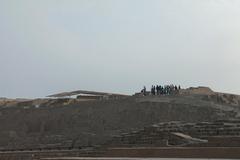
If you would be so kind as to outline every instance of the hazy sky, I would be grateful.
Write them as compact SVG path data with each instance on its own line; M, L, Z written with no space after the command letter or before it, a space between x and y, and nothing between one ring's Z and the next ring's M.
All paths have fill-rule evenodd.
M240 0L235 0L0 0L0 97L37 97L63 91L68 91L80 89L126 93L132 93L139 90L145 85L149 87L153 84L166 84L170 83L179 84L185 87L194 86L208 86L217 91L230 92L240 94Z

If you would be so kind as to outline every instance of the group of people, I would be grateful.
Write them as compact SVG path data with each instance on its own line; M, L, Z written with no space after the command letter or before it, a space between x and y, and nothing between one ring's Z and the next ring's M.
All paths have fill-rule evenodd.
M168 95L176 93L178 93L178 92L181 88L180 84L179 86L171 84L172 85L163 85L165 86L157 85L156 86L152 85L151 90L150 92L147 92L145 85L144 87L141 91L141 94L142 92L144 96L148 94L153 95Z

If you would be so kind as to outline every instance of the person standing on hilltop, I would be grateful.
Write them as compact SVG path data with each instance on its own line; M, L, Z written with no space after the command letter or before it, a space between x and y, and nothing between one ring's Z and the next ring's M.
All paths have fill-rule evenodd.
M156 87L157 95L159 95L159 86L157 84Z
M154 85L153 92L155 96L156 94L156 87Z
M152 85L152 87L151 91L152 95L155 95L155 91L156 89L154 85Z
M164 95L163 90L164 89L163 86L160 85L160 92L161 96L163 93Z
M141 89L141 93L144 95L142 96L146 96L146 87L144 86L142 90Z
M144 85L143 91L143 95L146 96L146 87Z

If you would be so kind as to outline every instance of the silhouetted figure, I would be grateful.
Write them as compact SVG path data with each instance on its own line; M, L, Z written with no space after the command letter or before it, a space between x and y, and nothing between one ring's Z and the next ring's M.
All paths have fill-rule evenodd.
M153 86L153 95L156 95L156 88L157 87Z
M160 91L158 84L156 88L157 92L157 95L159 95L159 91Z
M142 92L145 97L146 95L146 87L144 85Z
M175 84L175 89L177 92L178 88Z
M154 95L154 88L152 84L151 91L151 95Z
M163 86L160 86L160 93L161 95L164 94L163 90Z

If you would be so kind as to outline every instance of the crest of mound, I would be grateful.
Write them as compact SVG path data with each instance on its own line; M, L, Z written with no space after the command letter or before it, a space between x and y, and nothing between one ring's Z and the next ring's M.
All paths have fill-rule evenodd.
M205 95L212 95L216 93L208 87L200 86L198 87L191 87L187 89L181 91L182 94L190 94Z

